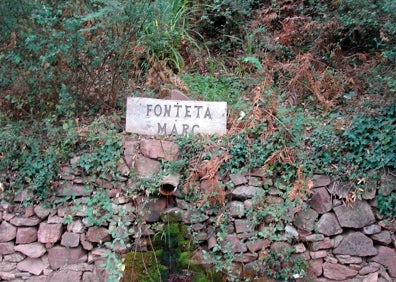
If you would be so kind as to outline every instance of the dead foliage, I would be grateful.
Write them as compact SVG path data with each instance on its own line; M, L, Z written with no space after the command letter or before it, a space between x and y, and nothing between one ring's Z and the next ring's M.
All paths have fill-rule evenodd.
M5 46L0 46L0 52L1 52L8 49L12 49L16 47L17 43L17 36L15 32L11 32L10 37L10 42L7 44L2 44Z
M303 1L292 1L282 0L273 5L257 10L250 26L252 30L258 30L263 27L272 34L273 42L269 52L261 53L261 59L266 68L272 72L264 72L266 76L278 73L277 86L281 89L287 89L287 102L291 105L303 104L308 97L325 109L329 110L335 106L344 93L351 91L360 94L366 87L359 75L359 71L366 68L368 59L363 54L357 55L361 65L351 65L351 58L347 58L337 43L339 39L335 38L334 30L340 27L336 20L318 21L301 13L304 3ZM331 66L321 58L327 57L331 53ZM282 54L279 47L287 47L289 54ZM310 46L310 50L302 51L302 46ZM264 40L266 36L258 34Z
M302 173L302 167L301 163L298 167L296 174L296 179L293 185L293 189L288 192L288 196L291 201L295 201L297 198L302 199L311 193L311 188L313 187L313 183L311 179L306 178Z
M187 85L182 81L180 77L175 74L172 70L167 67L165 61L152 61L150 69L149 69L145 85L159 93L159 98L163 98L168 95L171 89L178 89L187 94L189 90Z
M228 152L224 150L221 154L215 152L219 152L217 144L208 144L200 155L190 161L192 168L189 175L186 180L184 186L184 193L187 194L200 192L204 196L196 202L199 206L207 202L212 206L217 203L224 207L226 196L225 188L220 185L218 175L221 165L229 160L229 156ZM212 156L210 160L205 160L204 157L209 151ZM205 182L205 188L202 192L200 186L198 187L202 182Z
M279 37L279 43L289 46L298 46L305 45L309 41L314 41L315 33L320 30L321 26L318 22L307 19L307 17L303 16L292 16L294 17L289 17L283 20L281 24L282 26Z
M251 27L254 29L260 26L265 26L268 30L272 31L278 28L281 21L286 17L290 16L294 14L295 6L292 1L286 1L276 1L278 2L275 6L273 5L260 9L256 12L256 16L254 21L252 22Z
M234 120L231 124L229 131L230 135L238 134L248 129L254 129L258 124L265 123L267 128L258 136L263 144L268 137L278 130L276 123L276 115L279 102L279 96L277 91L271 87L273 83L273 70L271 61L267 60L263 65L265 76L262 82L252 87L245 95L250 96L253 103L251 110L246 114L246 118L238 119L234 118Z
M291 148L286 147L284 148L276 151L270 155L264 163L263 169L265 170L270 166L274 165L276 163L281 163L289 165L291 165L295 163L296 156L296 152Z
M288 80L287 86L290 92L287 100L291 105L295 105L308 93L314 95L318 103L328 110L334 106L337 100L345 91L345 75L339 70L334 69L322 62L316 59L314 55L310 52L298 55L295 60L289 63L283 64L280 66L284 74L287 74ZM287 80L285 76L285 81Z

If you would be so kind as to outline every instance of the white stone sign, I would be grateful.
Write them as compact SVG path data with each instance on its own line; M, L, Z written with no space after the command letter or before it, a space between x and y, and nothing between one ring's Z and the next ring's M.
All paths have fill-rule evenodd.
M227 108L227 102L221 102L194 101L188 100L166 100L146 98L127 97L126 130L128 132L149 135L174 135L197 134L211 134L224 135L226 132Z

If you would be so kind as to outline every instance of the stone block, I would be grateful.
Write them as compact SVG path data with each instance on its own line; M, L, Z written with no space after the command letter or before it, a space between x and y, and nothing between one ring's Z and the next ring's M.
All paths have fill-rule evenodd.
M45 265L40 258L31 258L29 257L24 260L18 263L17 265L17 269L21 271L25 271L37 276L43 273L43 271L46 267Z
M38 241L42 243L55 243L60 240L62 233L62 224L52 224L44 223L44 222L39 225L38 234Z
M148 178L159 173L161 164L160 161L155 160L139 155L136 159L134 165L135 172L136 172L138 176L144 178Z
M294 218L294 225L299 229L307 232L311 232L314 228L315 222L318 216L318 213L312 209L308 208L297 213Z
M375 218L371 208L369 204L365 201L358 200L351 206L342 205L334 208L334 210L341 227L358 228L362 228L375 222Z
M0 255L5 255L14 253L14 243L12 242L3 242L5 243L0 243Z
M46 253L46 249L43 244L36 242L29 244L21 244L14 247L15 251L17 251L31 258L38 258L45 254Z
M314 175L312 179L313 185L312 189L313 188L322 187L328 186L331 182L331 180L329 176L325 175Z
M111 237L108 230L106 228L102 227L90 227L87 232L86 235L86 240L87 240L94 243L100 243L110 241Z
M388 247L382 246L378 246L380 247L377 247L378 252L377 255L370 259L370 261L376 262L386 267L388 270L389 275L393 278L396 279L396 250Z
M333 250L333 254L338 254L356 256L364 257L367 256L372 256L377 254L377 250L374 248L372 240L363 234L359 232L353 232L346 235L341 242L338 247Z
M173 142L169 141L152 139L148 139L146 140L142 140L140 143L140 149L143 155L146 157L153 159L171 161L176 161L179 157L179 149L177 144Z
M66 247L77 247L79 244L80 235L76 233L68 232L64 232L66 233L63 233L61 241L61 245L65 246Z
M338 281L346 280L355 277L358 273L358 271L354 270L351 269L346 266L339 264L335 264L327 262L326 261L323 265L323 274L325 278Z
M228 206L228 209L229 213L232 217L236 217L240 218L244 216L245 212L245 206L243 202L239 201L231 201Z
M0 242L7 242L15 239L17 230L16 227L6 221L2 221L0 225Z
M232 190L231 194L233 199L238 200L243 200L250 199L254 197L263 193L264 193L264 190L260 188L252 186L246 185L241 185L243 186L238 186L238 187Z
M65 265L80 263L88 261L87 260L87 253L81 247L75 248L69 248L57 246L50 249L48 249L48 259L50 267L55 270ZM74 280L70 280L68 281L72 281Z
M327 236L333 236L339 234L341 234L343 230L338 221L336 217L333 213L326 213L321 216L319 220L315 225L318 232Z
M37 239L37 228L35 227L19 227L17 231L16 238L16 244L27 244L35 242Z
M312 189L313 193L309 201L310 207L320 214L322 214L328 212L332 209L332 201L331 197L326 188L323 187L319 188Z

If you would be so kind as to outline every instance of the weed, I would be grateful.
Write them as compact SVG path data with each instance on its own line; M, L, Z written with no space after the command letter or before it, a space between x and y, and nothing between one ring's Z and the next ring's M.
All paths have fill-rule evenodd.
M125 261L120 255L116 253L115 249L129 249L131 246L129 242L128 243L130 235L128 231L131 222L125 221L124 218L125 214L125 210L121 209L118 212L117 220L113 218L110 223L110 233L113 239L112 241L104 243L107 249L106 252L103 256L106 259L106 263L102 266L104 266L108 273L108 281L113 282L120 281L123 275L125 268Z
M396 167L395 158L395 148L396 140L393 133L395 126L395 105L391 105L382 110L378 113L371 116L363 115L359 115L352 119L349 125L345 123L345 128L338 129L337 119L331 124L313 131L309 145L313 150L313 154L309 156L306 163L307 167L322 167L325 172L334 175L360 183L359 179L364 178L365 174L372 170L379 170L386 167L393 169Z
M52 194L54 181L58 178L59 165L66 159L72 148L68 144L72 143L72 134L73 129L65 131L63 128L56 127L51 120L46 120L44 124L34 123L28 127L22 123L13 123L3 124L3 129L1 133L0 151L2 152L0 170L5 172L9 172L9 176L1 175L2 179L4 177L1 182L10 184L9 191L16 193L26 189L36 195L38 199L46 199Z
M264 260L264 264L266 269L266 273L270 276L276 279L280 279L284 281L288 281L291 279L300 278L306 274L307 262L300 256L293 255L294 251L294 248L287 248L279 252L270 251L269 256Z
M111 124L107 127L103 121L99 119L97 121L92 123L89 127L84 128L80 132L82 138L85 142L80 149L81 151L85 150L87 152L79 157L78 161L73 164L72 168L80 167L86 175L93 175L105 179L110 176L114 179L119 178L119 173L117 170L118 162L121 158L122 148L122 135L114 128L114 124Z
M198 99L202 99L208 101L227 101L234 111L247 111L247 106L242 94L246 88L246 82L241 79L235 79L235 77L219 76L216 77L212 76L205 76L198 74L191 75L193 74L184 73L182 76L183 81L186 83L190 91L192 98Z
M378 204L378 209L380 213L390 218L396 218L396 193L394 192L393 192L388 196L379 195L377 196Z
M156 61L165 61L166 65L179 72L184 66L184 60L182 52L182 47L187 45L193 47L197 47L197 43L193 37L189 33L190 29L188 19L190 8L185 0L174 0L170 1L154 1L150 6L151 8L147 16L149 18L148 22L144 25L144 29L137 42L141 44L150 57Z
M107 221L111 219L114 214L115 213L110 199L106 190L99 188L93 194L90 198L85 200L86 209L84 212L88 225L99 226L106 225Z

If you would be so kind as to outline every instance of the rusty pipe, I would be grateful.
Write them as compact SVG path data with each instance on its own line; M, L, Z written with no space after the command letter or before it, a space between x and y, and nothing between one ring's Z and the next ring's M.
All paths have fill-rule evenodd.
M167 175L164 177L162 179L159 183L159 190L160 194L167 196L171 196L176 191L179 184L180 176L181 175L175 174L169 174L171 175Z

